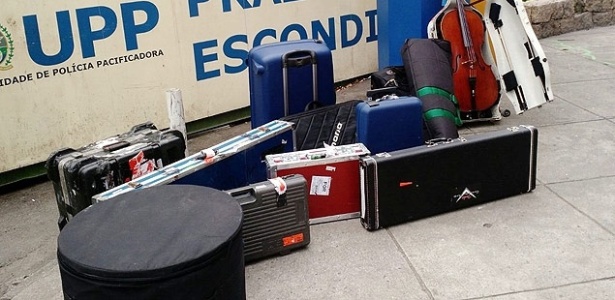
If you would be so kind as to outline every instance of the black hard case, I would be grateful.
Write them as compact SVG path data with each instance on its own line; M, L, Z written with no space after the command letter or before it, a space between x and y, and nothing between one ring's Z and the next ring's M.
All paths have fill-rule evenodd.
M485 133L473 136L366 157L361 159L361 222L367 230L374 230L458 209L485 202L529 192L535 188L536 182L537 129L531 126L519 126L500 131Z
M374 90L386 88L390 88L390 94L394 94L398 96L411 96L415 95L413 88L409 83L407 76L405 72L404 66L389 66L371 74L370 79L371 90Z
M266 181L226 191L239 202L243 210L244 218L243 228L244 256L245 261L249 262L279 254L285 254L294 249L306 246L310 243L310 232L308 214L307 180L301 175L295 174L280 178L288 185L284 194L276 192L274 185L270 181Z
M61 230L69 220L79 212L92 204L91 196L122 184L133 179L133 173L128 162L142 151L144 155L143 159L153 161L158 168L186 157L185 156L185 140L182 133L176 130L159 131L150 121L135 126L128 132L105 139L77 149L65 148L52 153L46 162L47 175L53 185L59 212L58 226Z

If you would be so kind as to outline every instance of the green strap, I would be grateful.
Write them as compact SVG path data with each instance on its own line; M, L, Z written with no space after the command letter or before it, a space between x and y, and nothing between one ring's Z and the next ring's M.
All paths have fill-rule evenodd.
M461 118L459 112L459 107L458 102L456 98L453 94L446 91L440 88L431 86L426 86L417 90L417 96L420 97L431 94L434 94L442 96L450 100L454 104L456 111L456 115L451 112L443 109L438 109L438 108L430 110L424 113L425 119L429 120L436 117L445 117L449 118L454 121L457 126L461 126L462 124Z
M456 108L458 106L458 102L456 98L453 94L446 91L440 88L436 87L428 86L424 86L426 87L420 88L417 92L417 96L419 97L431 94L436 94L444 97L448 99L455 104Z
M434 118L441 117L445 117L453 121L457 126L461 126L462 124L459 118L449 111L444 109L435 108L425 112L423 113L425 120L430 120Z

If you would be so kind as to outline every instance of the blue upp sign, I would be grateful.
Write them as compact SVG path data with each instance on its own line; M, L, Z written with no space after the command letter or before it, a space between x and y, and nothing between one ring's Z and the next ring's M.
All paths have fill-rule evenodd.
M45 53L41 38L40 29L37 16L33 15L24 16L23 20L28 51L31 59L36 63L43 66L51 66L63 63L73 56L75 46L73 34L73 25L71 21L71 11L64 10L56 12L56 19L60 44L60 50L55 54ZM114 10L104 5L75 9L80 45L83 58L95 57L96 53L95 41L101 41L113 35L118 27L118 18ZM151 31L159 23L159 10L153 3L144 1L133 2L120 4L120 10L126 51L138 49L138 35ZM92 29L92 18L101 18L104 22L104 26L96 31ZM146 21L137 25L135 18L135 14L140 12L146 15Z

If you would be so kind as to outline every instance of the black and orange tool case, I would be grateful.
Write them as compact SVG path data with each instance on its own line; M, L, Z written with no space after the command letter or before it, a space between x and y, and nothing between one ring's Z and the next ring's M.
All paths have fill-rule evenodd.
M226 191L240 203L244 216L243 228L244 254L245 261L249 262L279 254L286 254L294 249L306 246L310 243L310 232L308 214L308 206L307 180L301 175L296 174L287 176L274 178L247 186Z

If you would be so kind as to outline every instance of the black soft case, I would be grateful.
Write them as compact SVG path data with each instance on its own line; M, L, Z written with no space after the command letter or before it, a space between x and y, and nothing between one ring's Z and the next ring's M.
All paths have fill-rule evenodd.
M453 80L451 65L451 50L449 42L441 39L407 39L401 47L401 54L411 93L421 99L422 103L427 134L425 134L425 140L444 138L458 138L457 126L461 124L457 103L454 97Z
M228 194L211 188L188 185L164 185L122 194L113 199L92 205L77 215L60 233L58 238L57 255L63 291L65 299L108 300L171 299L245 299L245 274L241 230L243 218L240 205Z

